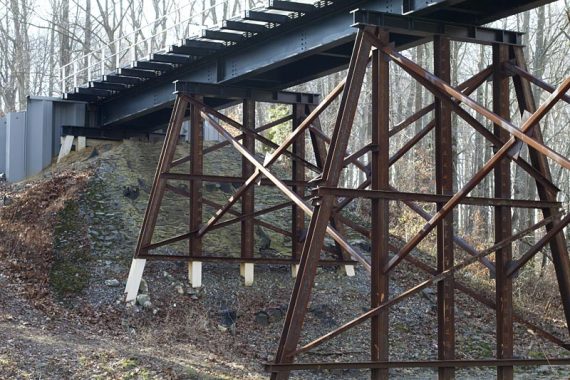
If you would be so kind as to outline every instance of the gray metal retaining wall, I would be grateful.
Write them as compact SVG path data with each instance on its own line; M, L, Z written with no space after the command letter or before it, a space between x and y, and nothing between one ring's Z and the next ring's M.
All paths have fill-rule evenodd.
M26 158L26 148L25 144L26 136L26 111L22 112L13 112L7 114L6 139L6 176L9 182L16 182L26 178L26 168L25 164Z
M86 118L86 107L84 102L65 101L60 98L38 97L29 97L26 111L9 113L0 119L0 172L5 173L8 182L17 182L39 173L50 164L59 151L62 125L69 125L84 126Z

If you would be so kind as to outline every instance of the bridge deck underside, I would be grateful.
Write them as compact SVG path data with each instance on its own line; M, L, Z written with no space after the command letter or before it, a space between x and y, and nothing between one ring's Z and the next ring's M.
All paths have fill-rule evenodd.
M97 105L91 127L110 126L122 124L137 127L151 123L166 124L174 98L171 83L176 80L204 83L231 84L237 86L280 90L346 68L354 44L355 30L351 26L354 20L350 12L355 9L375 10L391 14L425 18L443 23L458 22L479 25L546 3L553 0L527 1L500 1L451 0L439 1L397 0L393 1L363 0L335 0L312 10L303 7L304 12L291 12L290 18L270 25L262 31L246 34L244 39L239 41L216 41L203 37L185 41L195 49L195 44L207 44L217 47L205 55L193 56L188 46L182 45L167 54L162 54L158 57L149 57L147 61L133 63L134 68L123 68L97 82L90 83L87 88L81 88L75 93L65 95L68 99L88 101ZM402 49L423 42L425 37L408 34L395 38L394 42ZM176 58L176 62L164 63L170 54ZM223 27L229 30L239 24L225 23ZM141 77L134 77L142 72Z

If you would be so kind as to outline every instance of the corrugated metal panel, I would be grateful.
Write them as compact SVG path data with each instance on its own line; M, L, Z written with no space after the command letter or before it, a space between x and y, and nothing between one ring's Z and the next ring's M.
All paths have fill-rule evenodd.
M224 137L206 120L204 123L204 129L203 133L205 141L212 141L217 142L224 141ZM187 120L183 122L181 134L185 136L184 140L187 142L189 141L189 130L190 122L191 121Z
M204 140L207 141L214 141L218 142L226 140L225 139L211 124L207 119L205 122L204 120Z
M6 171L6 128L7 122L6 117L1 117L0 120L0 173L5 173Z
M15 112L7 114L6 143L6 172L7 180L11 182L15 182L23 180L26 176L26 167L25 163L26 151L26 117L25 112Z
M26 176L29 177L38 173L51 164L53 153L53 148L52 144L53 138L52 116L53 108L53 101L45 100L28 99L26 115Z

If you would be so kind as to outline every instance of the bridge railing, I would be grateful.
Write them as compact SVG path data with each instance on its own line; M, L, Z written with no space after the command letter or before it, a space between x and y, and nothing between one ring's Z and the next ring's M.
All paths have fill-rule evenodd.
M123 67L129 66L133 62L149 56L154 53L168 52L171 45L178 44L181 40L194 36L199 36L202 30L220 23L213 15L225 15L232 18L237 13L248 9L249 1L218 0L215 4L203 8L194 4L188 3L166 14L136 30L124 35L117 39L101 46L87 54L79 57L60 67L60 78L61 94L71 92L74 88L102 77ZM229 4L238 3L233 9L228 11Z

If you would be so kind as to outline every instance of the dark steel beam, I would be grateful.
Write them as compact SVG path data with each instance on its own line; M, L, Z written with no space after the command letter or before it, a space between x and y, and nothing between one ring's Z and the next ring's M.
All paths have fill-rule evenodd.
M302 251L303 243L303 237L305 225L305 214L302 209L293 204L291 217L292 221L291 225L292 241L292 246L291 250L293 259L299 259ZM306 116L306 105L302 104L295 104L293 107L293 116L292 131L295 131L305 118ZM293 159L291 169L293 181L305 181L305 168ZM305 158L305 139L300 138L295 140L292 147L293 153L300 157ZM304 185L293 186L292 190L301 198L304 198L305 187Z
M507 275L507 268L512 260L512 244L496 251L496 302L497 306L496 321L496 329L497 359L511 359L513 355L513 295L512 278ZM509 85L509 79L503 69L503 64L509 60L509 48L505 45L494 44L493 49L493 65L494 69L493 80L493 112L506 120L510 120ZM509 159L504 158L494 167L494 190L496 198L511 198L511 167ZM512 234L512 219L511 208L506 206L495 206L494 228L496 241L501 241ZM513 368L509 366L497 367L497 379L502 380L512 380L514 375ZM511 135L495 123L494 128L494 135L505 144Z
M95 95L91 95L74 93L67 93L63 95L64 99L64 100L77 101L81 102L94 103L98 102L101 98Z
M453 141L451 113L451 107L436 96L435 103L435 156L436 194L448 195L453 194L453 180L454 176L453 163ZM455 315L454 276L451 275L437 283L438 346L438 360L455 360ZM437 226L437 265L438 273L442 273L454 266L454 247L453 243L454 231L454 222L453 213L449 213ZM451 65L450 40L442 35L435 35L433 44L434 54L434 72L436 76L449 83L451 82ZM452 380L455 376L455 369L451 367L439 367L438 372L439 380ZM436 209L440 211L445 202L439 202Z
M495 2L491 1L471 0L450 0L433 2L429 1L430 5L426 6L427 1L417 0L405 0L405 5L409 15L424 17L439 21L446 20L444 21L453 20L457 22L464 22L481 25L521 12L547 4L556 0L514 0Z
M247 183L248 181L241 177L222 176L210 175L200 175L181 173L164 172L160 174L161 178L170 180L185 181L199 180L204 182L219 183L227 183L238 184ZM288 186L302 185L304 184L303 180L298 182L290 180L281 180L284 184ZM266 179L261 179L260 185L265 186L275 186L270 180Z
M306 13L314 12L317 8L312 4L292 1L274 0L269 0L268 4L268 8L277 10L293 12Z
M410 361L352 362L305 363L287 364L266 364L264 369L268 372L288 372L298 370L335 370L358 369L383 368L429 368L452 367L462 368L481 367L520 366L561 365L570 365L570 358L561 358L553 359L547 358L545 359L516 359L500 360L492 359L466 360Z
M357 10L353 12L354 21L354 25L363 26L372 26L388 29L392 35L402 34L407 36L428 37L436 35L441 35L450 39L481 44L491 44L496 43L517 45L521 45L523 33L519 32L482 27L474 25L462 24L454 23L453 20L445 21L438 21L382 12L366 10Z
M224 20L222 23L223 28L226 29L252 33L257 33L264 32L268 27L264 24L260 23L248 22L239 20L235 20L229 19L231 20Z
M156 62L176 64L187 64L191 62L192 58L191 57L187 55L177 54L155 54L157 53L153 54L152 55L150 60L153 62Z
M116 125L155 111L171 104L174 98L170 83L177 79L205 83L219 82L228 84L265 86L274 89L282 89L346 68L349 59L319 56L320 53L335 52L340 48L347 52L351 50L356 32L350 25L354 19L348 11L358 8L399 14L402 10L402 1L384 0L351 0L334 3L276 28L270 28L259 36L247 39L235 47L226 47L220 42L192 39L186 40L191 46L214 47L218 48L218 53L179 68L145 84L138 90L129 90L128 95L111 97L105 100L99 109L99 124L104 125ZM395 41L399 49L426 41L427 37L398 35ZM269 74L278 81L258 83L249 80L263 77ZM304 36L300 43L299 35Z
M180 55L195 57L203 57L211 55L216 53L216 50L206 48L196 47L183 45L177 46L179 45L172 45L170 48L169 53Z
M100 89L109 90L120 91L124 90L128 88L127 85L123 84L111 83L97 81L89 82L89 86L93 88Z
M106 75L103 77L103 81L106 82L123 84L130 85L135 85L139 84L143 82L143 79L141 78L126 76L115 75L111 74L113 75Z
M199 94L205 97L213 97L227 99L249 99L260 102L264 102L288 104L318 104L320 99L320 95L315 93L306 93L286 91L276 91L224 85L191 82L179 81L174 81L174 92L177 93L179 92L189 94Z
M244 18L248 20L265 22L281 24L290 21L290 17L288 15L280 13L276 13L270 12L266 10L253 10L253 9L245 12Z
M152 70L141 69L129 68L120 68L118 73L120 74L118 75L126 76L142 78L152 78L157 77L158 73Z
M191 261L198 260L202 262L214 262L237 263L242 263L246 261L249 263L260 264L283 265L287 265L298 264L298 260L287 258L271 258L253 257L246 260L239 257L217 256L212 256L204 255L195 257L191 256L177 255L151 254L145 254L138 257L144 259L166 261L170 260L175 261ZM354 261L334 260L328 259L326 260L319 260L318 265L323 266L334 265L332 266L343 265L353 265L357 263Z
M75 89L75 93L78 94L90 95L100 97L104 97L108 96L113 93L116 93L116 90L103 89L90 87L89 88L79 87Z
M227 46L223 42L213 41L202 39L195 39L186 39L182 41L182 45L188 47L205 49L218 51L223 49Z
M371 167L371 186L373 190L389 190L389 163L390 97L390 79L389 60L379 49L373 53L372 78L372 145L379 148L372 150ZM371 308L375 308L386 302L389 298L389 274L382 271L389 259L390 218L389 211L389 201L382 199L374 199L371 205L371 272ZM371 323L371 361L389 361L389 313L387 309L372 318ZM372 380L388 379L389 373L387 368L372 369L371 376ZM383 44L389 44L389 36L387 32L380 32L378 38Z
M157 71L166 72L171 70L175 68L175 65L167 63L162 63L146 61L136 61L134 64L133 68L147 70L153 70Z
M194 233L200 228L202 223L203 213L202 203L203 197L202 181L197 178L191 180L189 185L190 211L189 229L192 234L189 246L189 255L196 256L202 255L202 241L200 236ZM199 108L192 104L190 106L190 174L197 176L203 175L203 154L204 138L203 133L204 125L201 117Z
M467 0L438 0L428 1L429 5L430 6L426 7L426 0L403 0L403 14L408 14L410 13L415 15L418 11L421 12L428 12L434 9L434 8L438 9L466 1Z
M238 42L245 39L245 35L241 32L234 32L221 30L207 29L202 30L202 37L214 40L219 40L233 42Z
M255 238L253 218L246 218L241 221L241 257L246 258L253 257L255 242ZM245 100L242 105L243 109L243 118L242 123L244 128L255 132L256 116L255 101L251 100ZM254 210L255 187L249 187L241 196L241 210L242 214L252 214ZM245 182L254 172L254 166L244 157L242 157L242 176ZM255 137L251 134L247 134L242 141L243 147L255 156Z
M449 201L453 195L433 194L393 191L387 190L373 190L351 189L339 188L317 187L314 191L318 196L333 195L340 197L378 199L382 199L398 201L408 201L438 203ZM555 201L543 201L521 200L505 198L469 197L465 197L458 204L482 206L497 206L527 208L541 209L547 207L551 207L560 208L563 203Z
M129 137L145 136L152 133L153 129L135 128L128 128L130 127L123 128L119 127L115 128L94 128L78 126L62 126L62 135L83 136L92 139L117 140L121 140L131 138Z

